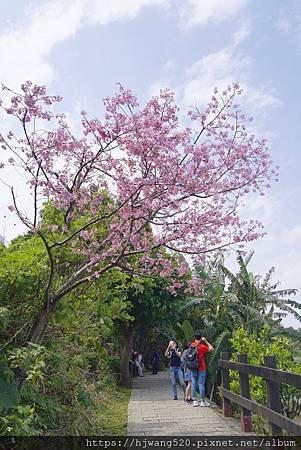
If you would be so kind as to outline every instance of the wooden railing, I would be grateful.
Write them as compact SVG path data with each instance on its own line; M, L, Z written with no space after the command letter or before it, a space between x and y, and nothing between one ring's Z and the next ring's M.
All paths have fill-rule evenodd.
M252 432L252 412L269 420L271 435L282 435L283 429L297 436L301 435L301 425L290 419L282 415L282 406L280 394L280 384L283 383L301 388L301 375L283 371L277 369L277 364L276 357L267 355L264 359L264 366L249 365L247 355L243 354L239 355L239 362L235 362L229 361L229 353L223 352L218 364L221 370L221 394L223 398L223 408L224 416L228 417L232 416L232 409L231 402L238 404L241 408L241 425L244 432ZM267 406L264 406L250 399L249 375L261 377L265 379L267 388ZM239 372L240 390L240 395L230 391L230 369Z

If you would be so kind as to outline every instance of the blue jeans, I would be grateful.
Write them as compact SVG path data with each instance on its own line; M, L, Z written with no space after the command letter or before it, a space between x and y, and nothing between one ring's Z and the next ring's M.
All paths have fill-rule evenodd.
M200 396L201 400L205 400L205 386L206 374L206 370L201 371L197 370L192 370L192 394L191 396L194 401L196 398L196 393L197 383L199 387Z
M177 383L176 385L177 377L182 389L185 397L186 386L183 377L183 373L181 368L179 367L170 367L170 377L172 385L172 389L174 398L177 398Z

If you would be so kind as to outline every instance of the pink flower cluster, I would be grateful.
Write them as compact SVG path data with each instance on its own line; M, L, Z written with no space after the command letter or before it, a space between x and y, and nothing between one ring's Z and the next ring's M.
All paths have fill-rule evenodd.
M126 270L136 270L139 265L147 273L157 273L163 277L175 276L175 269L181 278L188 270L183 263L174 268L170 259L163 256L165 251L195 256L256 239L262 235L262 225L255 221L242 221L238 215L238 207L243 197L250 192L264 193L270 182L278 178L277 169L273 167L266 141L248 133L248 123L251 119L244 115L234 101L242 92L238 85L234 84L221 93L216 88L210 103L201 111L197 109L189 112L192 128L181 128L173 92L164 89L141 108L134 94L121 86L116 96L104 100L105 110L104 119L89 118L86 112L82 111L82 129L77 136L73 134L64 115L55 113L55 104L61 101L61 97L47 95L46 88L27 82L21 86L22 93L13 94L8 105L1 102L1 110L15 117L20 125L20 135L15 132L1 137L2 149L11 154L8 163L22 168L28 179L28 187L33 194L33 214L22 212L15 199L13 208L30 230L38 229L37 213L46 200L51 200L56 207L64 212L63 238L52 234L52 246L67 245L84 258L86 265L82 273L100 276L99 268L118 266ZM192 279L190 289L199 289L197 281ZM84 218L74 233L78 217ZM59 230L56 223L49 228L53 232ZM183 286L178 279L173 286ZM4 169L4 162L0 162L0 168Z

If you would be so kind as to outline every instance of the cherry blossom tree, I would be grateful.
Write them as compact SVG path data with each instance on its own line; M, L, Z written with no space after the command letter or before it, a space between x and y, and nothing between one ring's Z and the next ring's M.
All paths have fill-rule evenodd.
M191 128L181 126L173 92L164 89L141 107L132 92L121 86L115 96L104 100L105 111L103 119L90 118L86 112L81 112L81 128L74 133L65 114L58 112L61 97L48 95L45 88L26 81L18 94L3 86L5 100L1 101L1 110L16 122L11 131L0 135L2 149L0 164L2 176L10 165L15 167L25 176L32 203L31 212L19 203L14 184L9 182L12 199L9 208L44 245L48 260L48 271L44 294L44 302L33 323L29 338L33 342L39 341L55 307L62 298L81 285L92 282L113 268L128 272L174 278L173 289L183 287L180 279L188 270L187 264L175 265L173 259L166 257L166 252L199 257L210 252L257 239L262 233L262 226L258 221L242 221L237 212L243 196L250 192L264 193L269 181L277 177L277 168L273 167L265 140L247 132L249 120L235 103L242 90L236 83L220 93L216 88L210 102L204 110L194 109L189 112ZM78 255L77 263L70 268L65 260L65 271L59 270L56 255L63 249ZM61 218L45 225L43 211L48 203L53 206Z

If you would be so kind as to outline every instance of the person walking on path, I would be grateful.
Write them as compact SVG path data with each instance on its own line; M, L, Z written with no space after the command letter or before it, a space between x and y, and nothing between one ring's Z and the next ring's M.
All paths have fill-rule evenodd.
M144 375L143 376L142 359L142 354L137 352L138 351L133 351L132 356L132 358L134 362L136 370L138 376L143 377Z
M152 374L156 374L158 373L159 363L159 355L158 353L154 348L153 352L152 361Z
M139 376L142 377L144 376L144 372L143 367L144 366L143 361L143 357L142 353L138 352L137 359L136 358L136 363L138 371Z
M181 368L181 353L178 348L176 341L170 341L167 348L165 352L165 356L170 359L170 377L172 385L173 399L176 400L178 399L177 392L177 383L177 378L183 390L184 397L185 399L186 386L184 382L182 369Z
M181 367L184 373L184 381L186 384L186 389L185 394L184 403L189 404L192 402L191 397L192 374L191 370L187 368L187 363L186 358L189 346L191 345L188 342L184 351L181 356Z
M211 406L205 399L205 391L206 371L205 354L213 350L212 346L203 335L203 331L197 330L199 331L195 331L195 341L191 343L191 347L196 347L198 356L198 369L192 371L192 398L194 407L202 406ZM197 384L199 386L200 400L200 404L196 399L196 392Z

